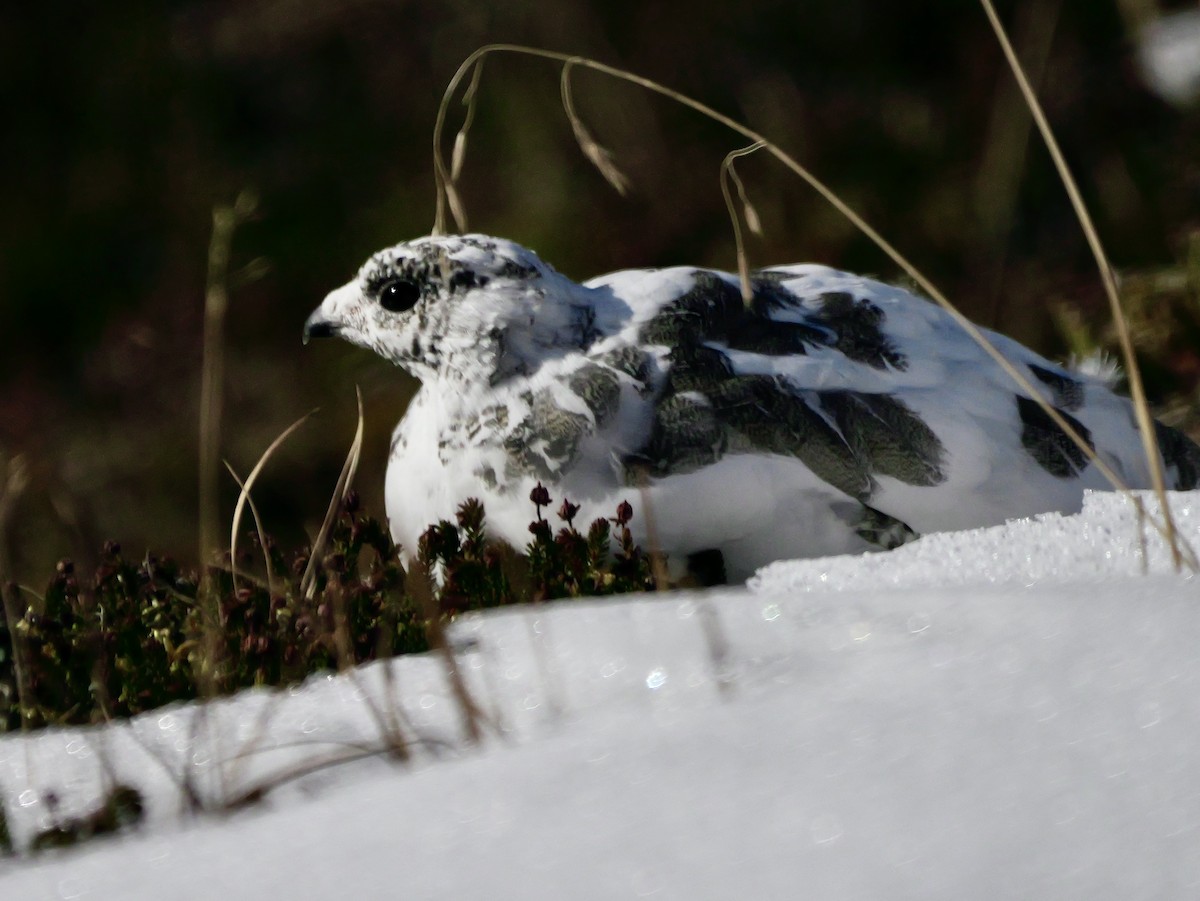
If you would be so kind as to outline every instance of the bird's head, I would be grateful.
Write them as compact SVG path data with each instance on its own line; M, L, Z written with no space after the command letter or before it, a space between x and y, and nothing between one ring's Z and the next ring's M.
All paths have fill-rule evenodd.
M449 368L462 369L464 356L493 370L504 351L503 335L523 310L534 307L552 285L571 284L528 250L512 242L480 235L423 237L377 252L362 266L356 278L329 294L304 325L304 339L336 336L372 350L421 378Z

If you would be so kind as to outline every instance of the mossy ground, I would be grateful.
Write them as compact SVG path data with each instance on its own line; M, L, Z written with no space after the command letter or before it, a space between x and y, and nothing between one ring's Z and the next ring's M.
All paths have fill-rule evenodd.
M20 617L0 620L0 731L92 723L132 716L170 703L255 686L287 686L321 670L339 669L380 658L430 649L428 613L410 584L416 572L435 573L436 616L445 618L466 611L540 600L653 589L649 556L634 544L628 526L633 508L624 502L611 520L597 519L583 535L572 524L578 508L564 499L557 512L564 525L556 531L541 512L550 502L548 490L539 486L525 559L486 538L484 506L472 498L461 506L455 521L433 524L421 538L414 573L407 573L385 526L363 509L353 492L344 500L321 561L313 590L306 596L300 584L311 552L308 547L287 554L268 538L263 548L253 533L247 536L253 550L238 553L236 575L228 552L200 578L197 572L149 552L133 559L115 542L105 543L95 573L82 574L70 560L61 560L42 596L9 584L5 590L23 600Z

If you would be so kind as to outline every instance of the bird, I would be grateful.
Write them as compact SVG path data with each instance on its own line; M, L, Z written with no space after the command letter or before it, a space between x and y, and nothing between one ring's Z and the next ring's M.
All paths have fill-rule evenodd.
M778 265L750 272L746 300L737 274L693 266L621 270L579 283L556 271L533 251L506 239L470 234L419 237L372 254L353 280L330 293L304 324L304 339L336 336L372 351L416 377L421 385L392 435L383 493L390 531L404 554L414 554L421 533L472 497L483 502L489 534L519 550L528 542L534 489L568 498L588 517L610 517L619 504L632 502L631 531L640 544L664 555L672 580L743 581L773 560L890 550L928 533L984 527L1048 512L1078 513L1086 489L1112 488L1097 466L944 308L902 287L817 264ZM1098 375L1057 364L999 333L979 330L1129 488L1150 487L1151 479L1131 402ZM1200 448L1178 430L1154 423L1169 489L1189 490L1200 482Z

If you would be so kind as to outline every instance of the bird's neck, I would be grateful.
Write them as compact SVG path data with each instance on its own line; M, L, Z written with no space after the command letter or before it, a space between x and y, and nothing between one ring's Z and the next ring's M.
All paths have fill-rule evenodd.
M442 340L439 380L468 392L485 391L513 379L530 376L548 361L585 350L608 330L597 319L597 311L588 290L553 272L534 284L507 291L481 292L474 308L461 310L463 327L448 330Z

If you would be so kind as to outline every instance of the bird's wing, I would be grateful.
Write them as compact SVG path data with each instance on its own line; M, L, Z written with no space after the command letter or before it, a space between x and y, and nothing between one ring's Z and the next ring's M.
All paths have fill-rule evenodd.
M753 300L744 304L735 275L708 270L619 273L588 284L610 290L632 310L626 329L607 342L641 363L651 411L628 458L659 478L697 470L735 453L793 456L840 492L923 531L977 526L1043 510L1079 508L1083 487L1102 487L1102 477L1032 399L941 308L900 288L819 266L791 266L758 271L752 277ZM1095 382L1061 368L1001 335L986 333L1000 352L1027 374L1035 386L1090 441L1103 434L1105 457L1127 468L1137 455L1126 402Z

